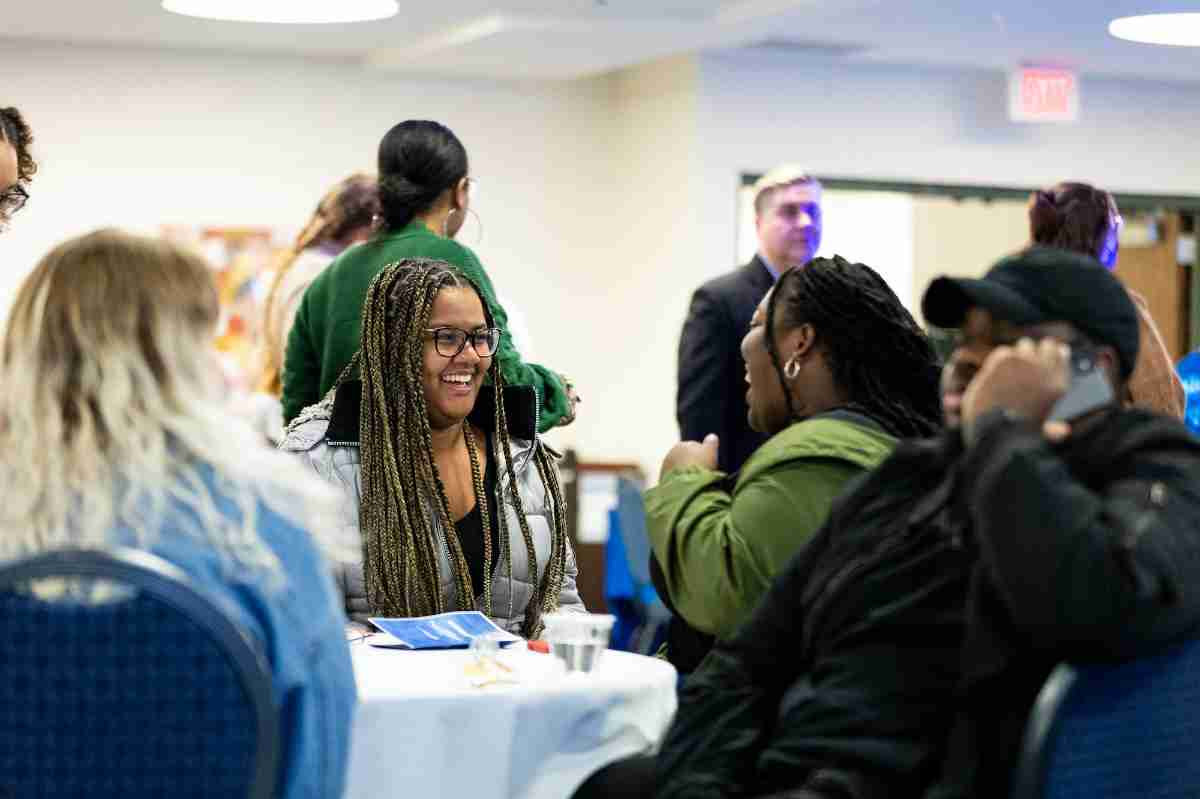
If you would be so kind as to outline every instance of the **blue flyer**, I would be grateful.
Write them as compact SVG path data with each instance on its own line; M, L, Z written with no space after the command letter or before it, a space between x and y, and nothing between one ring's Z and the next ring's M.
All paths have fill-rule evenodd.
M381 640L367 640L374 647L417 650L467 648L474 637L490 633L494 633L502 646L521 640L518 636L506 632L479 611L457 611L422 617L406 618L369 618L370 623L388 635L390 639L381 635Z

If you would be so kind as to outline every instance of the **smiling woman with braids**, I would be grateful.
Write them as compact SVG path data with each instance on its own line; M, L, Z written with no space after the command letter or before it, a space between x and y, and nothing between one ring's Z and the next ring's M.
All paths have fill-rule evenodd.
M930 435L940 424L936 358L924 334L882 278L872 268L834 256L785 273L756 311L741 346L746 368L750 427L772 435L735 475L716 471L717 438L678 444L666 455L659 484L645 495L655 583L676 615L667 645L670 658L683 674L694 669L717 637L727 636L747 617L776 574L825 519L832 501L849 480L875 467L890 453L898 438Z
M565 532L565 511L555 461L537 436L536 398L529 386L506 386L494 360L500 334L475 285L453 266L428 259L408 259L385 267L366 290L360 349L326 399L304 410L289 428L282 448L301 454L321 474L344 490L344 534L361 542L362 561L342 563L340 576L349 615L360 622L369 615L416 616L477 607L504 628L530 638L540 634L543 612L583 608L575 587L576 563Z

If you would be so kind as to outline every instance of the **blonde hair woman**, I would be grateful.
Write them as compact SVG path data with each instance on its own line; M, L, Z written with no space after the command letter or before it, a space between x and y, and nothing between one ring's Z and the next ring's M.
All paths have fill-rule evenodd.
M339 611L326 565L306 531L306 520L323 512L326 491L285 456L270 450L224 412L211 342L218 311L215 289L205 261L163 241L103 230L64 242L48 254L22 284L8 320L0 366L0 443L6 456L0 468L0 561L66 547L133 547L154 553L182 568L199 588L224 599L238 614L243 629L262 644L274 671L277 703L286 707L279 797L341 795L355 689Z

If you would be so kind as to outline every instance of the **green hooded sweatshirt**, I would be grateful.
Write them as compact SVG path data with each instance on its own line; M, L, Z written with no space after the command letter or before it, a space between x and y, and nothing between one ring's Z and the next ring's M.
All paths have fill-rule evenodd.
M897 439L879 430L844 419L815 417L793 424L766 441L742 466L730 491L725 473L691 465L671 470L644 496L648 533L669 589L671 603L692 627L724 639L747 618L777 574L826 519L833 501L851 479L874 468L891 453Z
M538 428L541 433L558 424L568 413L568 399L558 375L544 367L524 363L514 348L507 326L507 314L497 301L493 284L473 251L452 239L435 234L417 220L399 231L378 237L344 252L312 282L302 298L287 343L282 379L282 404L285 423L296 417L304 408L320 401L334 384L360 346L361 314L369 283L388 265L406 258L427 258L443 261L459 268L479 289L496 325L503 331L495 358L506 383L532 386L538 399Z

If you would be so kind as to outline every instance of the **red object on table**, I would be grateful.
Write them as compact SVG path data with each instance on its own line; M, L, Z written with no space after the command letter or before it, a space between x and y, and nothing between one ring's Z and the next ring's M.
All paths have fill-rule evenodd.
M528 650L548 654L550 653L550 647L547 641L537 639L527 641L527 646Z

